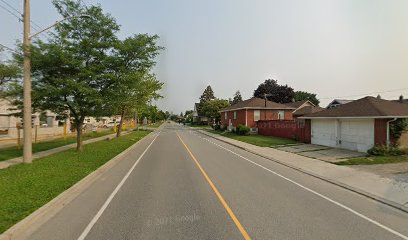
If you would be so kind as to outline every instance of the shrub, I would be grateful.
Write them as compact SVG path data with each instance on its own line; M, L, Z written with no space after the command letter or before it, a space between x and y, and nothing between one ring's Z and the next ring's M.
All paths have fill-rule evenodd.
M221 128L221 125L217 124L214 124L213 126L212 124L212 128L217 131L223 130Z
M390 132L394 139L399 139L403 132L405 132L408 128L408 119L399 119L391 124L390 125Z
M370 155L379 156L395 156L407 154L407 151L404 150L399 148L396 146L387 146L381 145L379 146L375 146L370 149L367 151Z
M250 130L251 129L243 125L238 125L236 129L236 133L239 135L249 135Z

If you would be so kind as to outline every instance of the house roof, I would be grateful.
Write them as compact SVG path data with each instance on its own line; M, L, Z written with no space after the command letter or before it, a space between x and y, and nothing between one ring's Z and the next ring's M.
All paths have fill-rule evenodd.
M221 112L244 109L285 109L292 110L296 108L292 107L291 107L284 104L281 104L266 100L266 108L265 105L265 100L260 98L255 98L255 97L250 99L242 101L223 109L219 112Z
M301 118L311 119L314 118L346 118L361 117L376 118L399 117L408 117L408 105L392 101L377 98L368 96L345 104L340 105L334 108L326 109L322 111L307 115Z
M302 100L304 101L299 101L287 103L284 104L290 107L296 108L296 109L300 107L304 104L308 102L313 105L310 101L306 100Z
M293 111L293 116L302 116L318 112L325 110L325 108L323 108L316 106L305 106L299 109L294 112Z

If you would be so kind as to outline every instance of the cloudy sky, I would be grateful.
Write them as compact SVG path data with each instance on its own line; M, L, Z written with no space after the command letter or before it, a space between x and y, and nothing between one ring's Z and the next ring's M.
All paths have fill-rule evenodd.
M380 91L382 98L396 98L402 94L408 97L408 1L402 0L239 0L137 0L133 1L117 0L84 0L88 5L98 3L115 17L122 27L120 37L124 38L136 33L144 33L157 34L161 37L160 44L166 48L158 59L157 74L165 84L163 91L165 98L157 103L162 109L178 113L192 108L206 86L211 84L217 98L230 98L236 90L240 90L244 98L249 98L257 86L267 78L277 79L281 84L288 84L296 90L302 90L316 93L324 106L334 98L352 99L368 95L377 95ZM12 47L17 39L21 38L22 22L0 7L0 43ZM49 0L32 0L32 20L41 27L45 27L60 18ZM22 12L23 0L1 0L0 5L9 9L5 2Z

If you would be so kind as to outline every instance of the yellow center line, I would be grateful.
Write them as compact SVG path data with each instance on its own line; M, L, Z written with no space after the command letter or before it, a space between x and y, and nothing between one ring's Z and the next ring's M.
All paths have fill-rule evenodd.
M194 160L204 177L207 181L219 199L222 204L241 233L245 240L251 240L250 236L248 234L244 228L231 209L221 194L217 189L213 183L199 163L188 147L184 142L178 133L176 133L181 142L184 146L193 160Z

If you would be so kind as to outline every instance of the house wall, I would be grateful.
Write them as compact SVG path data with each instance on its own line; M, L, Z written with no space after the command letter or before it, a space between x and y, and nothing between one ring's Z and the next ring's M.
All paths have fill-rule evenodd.
M400 148L408 148L408 131L405 131L398 140L398 144Z
M224 125L228 125L229 123L229 119L231 119L233 127L236 127L241 124L244 125L247 123L247 126L251 128L256 128L257 126L256 122L254 120L254 109L244 109L240 110L237 110L237 118L235 119L233 118L234 114L234 111L228 111L227 114L227 119L225 119L225 112L220 113L221 115L221 124ZM278 114L279 110L261 110L260 113L260 120L278 120ZM285 110L284 113L284 119L282 120L293 120L292 112L289 110Z
M387 141L387 121L391 120L389 119L375 119L374 126L374 144L377 145L386 145Z

